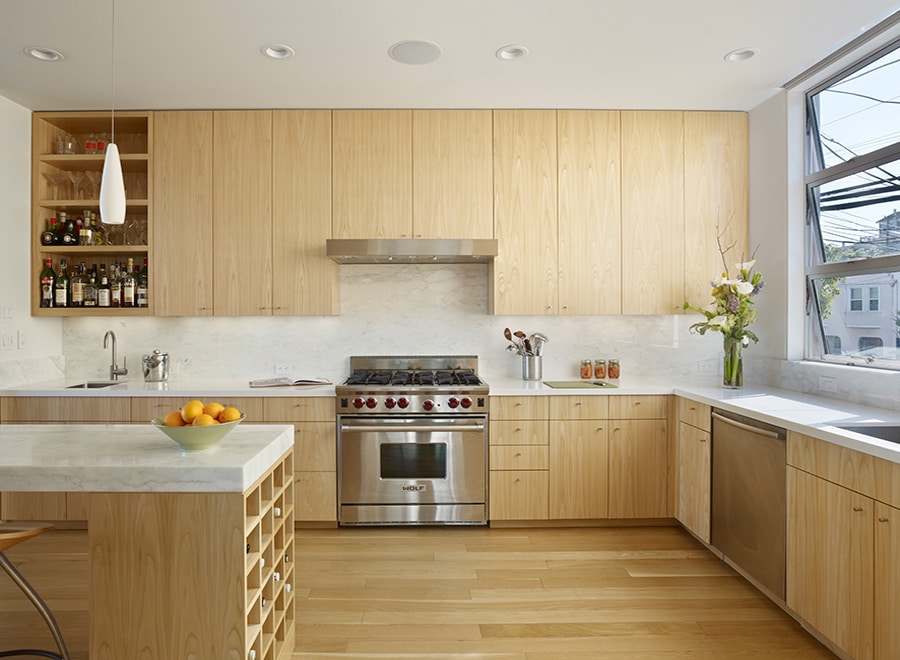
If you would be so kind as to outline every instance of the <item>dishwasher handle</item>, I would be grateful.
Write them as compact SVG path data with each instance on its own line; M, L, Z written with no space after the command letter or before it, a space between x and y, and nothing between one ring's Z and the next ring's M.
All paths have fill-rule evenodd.
M786 434L784 430L774 430L767 427L759 426L753 424L740 421L729 416L724 415L716 411L712 411L711 417L722 422L736 427L746 431L779 440L785 440Z

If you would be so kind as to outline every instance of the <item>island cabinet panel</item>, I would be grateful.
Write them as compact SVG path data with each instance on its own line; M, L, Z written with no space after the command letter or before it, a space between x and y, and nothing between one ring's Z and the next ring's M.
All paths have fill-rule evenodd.
M558 110L558 142L559 314L620 314L622 309L621 254L621 164L620 113L616 111L582 110Z
M213 111L161 111L154 113L154 123L158 130L154 130L153 193L154 220L151 227L150 264L150 289L153 293L153 313L159 316L205 316L213 314L213 249L223 238L219 226L213 227Z
M554 110L495 110L494 115L494 236L498 241L499 254L491 264L492 282L491 308L494 314L550 315L558 313L558 282L559 276L557 190L557 118Z
M294 449L295 463L295 523L301 527L328 525L337 525L336 432L334 399L330 397L264 397L264 417L267 423L293 424L295 437Z
M172 411L179 410L189 399L185 397L132 397L124 400L130 401L130 421L137 423L149 423L150 420L161 417ZM223 405L235 407L244 414L246 423L259 423L265 421L263 410L263 399L259 397L225 397L215 400L212 395L207 397L200 396L196 397L206 403L216 400Z
M130 422L131 418L129 399L125 397L4 397L0 403L4 423L96 423Z
M622 111L622 266L622 314L672 314L681 310L684 300L684 140L683 111Z

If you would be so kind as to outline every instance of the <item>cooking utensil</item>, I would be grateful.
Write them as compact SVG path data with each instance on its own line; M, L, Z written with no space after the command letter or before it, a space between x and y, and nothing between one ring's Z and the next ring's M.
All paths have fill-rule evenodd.
M549 342L549 340L544 334L535 332L531 335L530 339L535 351L535 355L542 355L542 349L544 344Z

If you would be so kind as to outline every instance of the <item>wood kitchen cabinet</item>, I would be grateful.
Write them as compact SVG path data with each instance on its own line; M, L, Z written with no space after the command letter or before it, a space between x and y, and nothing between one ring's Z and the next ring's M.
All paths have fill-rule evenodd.
M263 400L264 406L264 418L267 423L292 424L295 430L294 458L295 462L294 505L295 521L298 526L313 526L317 524L337 525L336 446L335 407L333 397L268 397Z
M558 313L559 240L557 180L557 115L555 110L494 110L494 236L498 241L498 254L491 266L492 289L490 306L494 314L552 315Z
M221 241L228 240L219 225L213 226L213 111L161 111L154 114L153 208L157 211L151 229L150 284L153 294L153 313L159 316L205 316L213 314L213 252Z
M542 520L548 519L549 489L548 397L491 397L489 495L490 521L507 521Z
M900 657L900 635L897 630L898 600L897 585L900 581L900 464L789 431L787 450L787 525L786 604L813 628L848 657L884 660Z
M606 519L608 514L608 396L555 396L550 398L550 431L549 436L550 462L549 519Z
M667 408L667 396L630 396L610 396L609 425L609 518L657 518L669 516L668 495L668 466L669 462Z
M622 268L620 246L622 232L620 115L618 111L572 110L558 110L558 190L559 314L620 314L622 309Z
M710 543L711 465L711 433L710 406L679 397L676 404L678 413L678 430L676 436L676 477L677 499L674 516L691 532L706 543Z
M684 300L684 240L685 220L684 197L684 113L679 111L622 111L622 314L672 314L681 311Z

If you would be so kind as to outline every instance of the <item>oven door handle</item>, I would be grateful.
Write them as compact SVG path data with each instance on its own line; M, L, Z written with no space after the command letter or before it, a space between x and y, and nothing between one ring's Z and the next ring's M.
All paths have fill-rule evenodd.
M475 431L482 432L486 429L484 423L474 423L476 424L456 425L440 425L436 424L430 425L396 425L392 424L374 425L352 425L342 424L340 428L342 433L349 432L470 432Z

